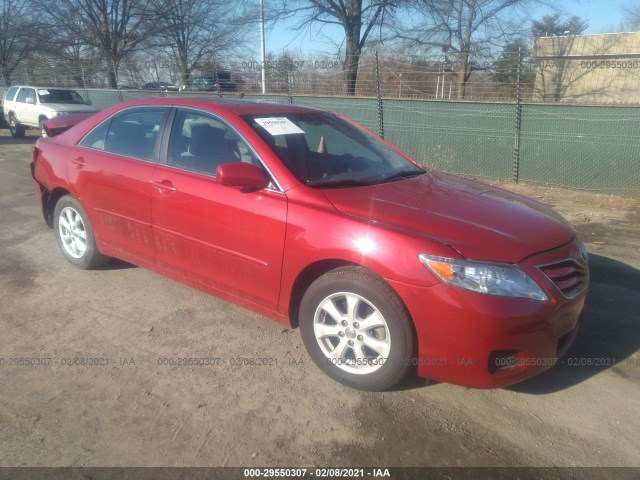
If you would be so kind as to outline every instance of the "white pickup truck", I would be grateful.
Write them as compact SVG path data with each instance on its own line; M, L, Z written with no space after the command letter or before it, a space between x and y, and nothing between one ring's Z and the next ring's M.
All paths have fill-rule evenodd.
M4 96L3 107L4 118L8 123L12 137L23 137L27 128L38 128L43 136L47 135L42 122L57 116L79 113L91 113L97 111L89 106L91 102L83 99L81 95L72 89L26 86L13 86L8 88Z

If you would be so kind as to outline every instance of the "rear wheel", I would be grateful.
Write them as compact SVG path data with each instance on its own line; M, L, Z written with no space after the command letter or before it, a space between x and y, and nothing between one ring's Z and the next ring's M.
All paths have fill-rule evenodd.
M320 277L309 287L302 300L300 310L300 326L302 338L311 357L320 369L336 381L357 389L375 391L387 389L401 381L408 373L412 364L415 343L411 320L406 309L396 294L383 280L362 268L333 270Z
M9 113L9 126L12 137L16 138L20 138L25 136L25 128L19 124L17 119L14 113Z
M59 247L66 259L74 266L81 269L91 269L102 265L109 261L109 257L103 255L98 251L91 226L85 212L75 198L69 195L65 195L57 202L54 213L54 229Z

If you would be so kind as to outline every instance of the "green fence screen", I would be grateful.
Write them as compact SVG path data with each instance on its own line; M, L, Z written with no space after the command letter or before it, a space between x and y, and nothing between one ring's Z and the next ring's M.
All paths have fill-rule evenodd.
M521 112L520 150L518 181L627 196L640 197L640 106L594 106L523 104ZM516 131L516 105L507 103L490 103L383 99L383 113L385 138L420 162L440 170L477 178L500 180L512 180ZM379 127L378 106L376 98L359 98L294 96L293 104L326 109L349 117L376 133ZM121 91L89 88L85 93L96 108L100 109L123 100L161 96L157 91ZM288 103L287 96L253 96L249 98ZM202 96L202 94L164 93L168 96Z

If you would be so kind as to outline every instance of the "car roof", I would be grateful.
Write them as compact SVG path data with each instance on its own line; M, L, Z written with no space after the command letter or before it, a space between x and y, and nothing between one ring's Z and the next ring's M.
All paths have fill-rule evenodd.
M314 108L274 102L257 99L247 99L236 97L204 98L197 98L189 97L185 98L175 97L166 97L164 98L148 98L128 101L118 104L121 108L136 106L157 105L168 105L221 110L232 112L239 115L250 114L268 114L291 113L313 113L324 112L324 110Z

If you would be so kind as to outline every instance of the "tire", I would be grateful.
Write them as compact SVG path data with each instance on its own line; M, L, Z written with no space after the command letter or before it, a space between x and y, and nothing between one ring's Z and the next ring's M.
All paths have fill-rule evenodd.
M25 127L19 124L16 117L14 113L9 113L9 127L12 137L17 138L21 138L25 136Z
M398 383L409 373L414 355L415 342L412 322L406 308L392 289L380 278L362 268L332 270L318 278L306 291L301 302L299 321L302 338L309 355L319 368L333 379L343 384L359 390L378 391L390 388Z
M67 260L74 266L80 269L90 269L98 267L108 262L110 258L101 254L97 248L90 223L85 212L76 199L69 195L65 195L58 200L54 212L54 230L58 246Z
M39 125L40 133L43 138L47 138L48 136L48 135L44 126L44 121L48 120L46 119L48 118L41 118L39 121Z

